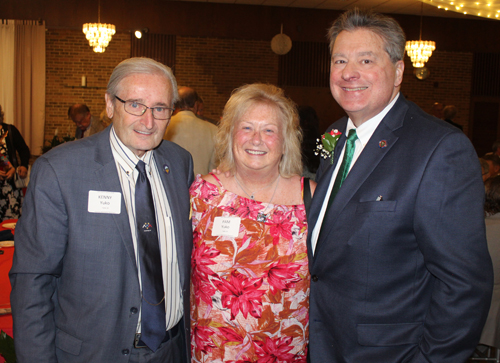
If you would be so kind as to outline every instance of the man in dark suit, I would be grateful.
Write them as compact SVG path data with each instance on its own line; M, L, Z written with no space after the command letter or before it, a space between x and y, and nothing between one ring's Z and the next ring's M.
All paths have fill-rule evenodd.
M178 97L175 78L168 67L147 58L131 58L120 63L112 73L105 96L107 113L113 122L105 131L84 139L59 146L39 158L34 165L21 219L17 225L15 236L16 250L10 275L12 287L11 303L14 321L14 337L18 363L81 362L105 363L114 362L188 362L189 347L189 318L183 318L184 313L189 314L189 280L192 239L188 188L193 180L193 168L191 156L178 146L162 139L172 112L172 106Z
M345 13L335 21L329 32L332 55L330 85L333 96L348 115L334 123L329 130L342 133L331 155L323 161L317 175L318 185L315 192L308 221L312 232L308 238L308 248L311 279L310 302L310 358L312 363L377 363L416 362L453 363L464 362L476 346L488 311L492 288L492 267L486 244L483 211L484 188L477 156L467 137L457 129L427 114L400 94L404 65L403 61L405 41L404 32L393 19L381 15L354 9Z

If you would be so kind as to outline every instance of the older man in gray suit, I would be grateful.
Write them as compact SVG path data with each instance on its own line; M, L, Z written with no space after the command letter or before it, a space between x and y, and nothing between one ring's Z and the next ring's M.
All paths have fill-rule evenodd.
M18 362L94 362L184 362L188 361L189 319L182 316L189 311L189 279L192 238L188 189L193 179L192 159L186 151L171 142L161 141L172 113L172 106L178 97L175 78L168 67L147 58L131 58L120 63L112 73L105 96L107 113L114 122L105 131L84 139L63 145L40 157L34 165L24 207L24 213L17 226L15 240L16 250L10 275L12 286L11 302L14 321L14 337Z

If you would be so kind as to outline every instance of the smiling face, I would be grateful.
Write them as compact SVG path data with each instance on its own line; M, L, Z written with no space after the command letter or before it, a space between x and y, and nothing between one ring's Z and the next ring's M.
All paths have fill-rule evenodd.
M106 93L106 107L108 115L113 120L113 126L118 137L136 156L142 157L146 151L154 149L160 144L169 120L160 120L154 119L151 110L147 109L145 113L141 116L135 116L125 112L124 105ZM131 74L123 79L120 83L118 89L117 96L124 100L132 100L150 107L160 106L165 107L172 107L172 102L173 94L172 87L168 79L163 76L148 74Z
M233 152L236 169L242 172L254 171L269 172L279 172L279 164L283 153L284 143L282 132L282 123L278 116L276 109L272 106L266 103L256 103L249 107L249 108L235 125L233 140Z
M393 99L399 91L402 80L404 65L403 61L392 63L388 54L384 49L384 41L378 34L366 29L358 29L351 32L343 30L337 37L333 47L330 80L330 86L333 97L349 116L357 127L382 111Z

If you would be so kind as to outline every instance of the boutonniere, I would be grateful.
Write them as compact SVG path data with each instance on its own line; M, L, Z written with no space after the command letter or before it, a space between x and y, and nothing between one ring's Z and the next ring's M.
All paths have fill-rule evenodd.
M332 129L328 134L328 132L321 136L321 140L317 138L317 144L315 152L315 155L319 155L325 159L330 157L330 163L333 164L334 149L342 133L336 129Z

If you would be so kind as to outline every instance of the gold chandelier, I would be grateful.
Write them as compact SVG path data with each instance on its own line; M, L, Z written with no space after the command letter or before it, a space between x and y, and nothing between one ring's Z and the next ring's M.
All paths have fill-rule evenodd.
M421 41L422 33L422 28L423 6L423 1L422 3L421 15L420 24L420 32L419 41L407 41L406 44L405 49L412 62L413 66L416 68L422 68L431 56L436 47L434 41Z
M94 52L99 53L103 53L111 40L113 35L116 33L115 25L112 24L100 23L100 0L98 3L98 23L87 23L83 24L83 32L86 36L86 38L89 42L89 45L93 48Z

